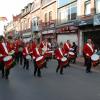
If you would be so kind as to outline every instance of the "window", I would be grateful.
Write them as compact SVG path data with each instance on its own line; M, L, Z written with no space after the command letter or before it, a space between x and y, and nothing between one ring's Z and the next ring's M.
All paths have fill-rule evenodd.
M45 25L47 25L47 13L45 13Z
M91 13L91 6L90 1L86 1L85 4L85 15L90 15Z
M53 0L42 0L42 4L45 5L52 1Z
M60 7L73 2L77 0L58 0L58 7Z
M49 21L53 20L52 19L52 11L50 11L49 14Z
M95 4L96 10L96 14L99 13L100 13L100 0L95 0Z
M70 5L67 7L67 20L72 20L76 19L77 15L77 7L76 3L74 3Z

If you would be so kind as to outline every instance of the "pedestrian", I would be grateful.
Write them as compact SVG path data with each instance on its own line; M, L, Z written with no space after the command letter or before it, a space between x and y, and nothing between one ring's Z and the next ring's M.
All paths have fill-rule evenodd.
M73 50L73 51L75 55L75 56L73 60L73 64L77 63L76 62L77 55L78 49L78 47L74 41L72 46Z

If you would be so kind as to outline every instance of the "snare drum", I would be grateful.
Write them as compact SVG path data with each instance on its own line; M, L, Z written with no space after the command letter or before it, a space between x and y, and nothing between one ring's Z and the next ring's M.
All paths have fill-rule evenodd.
M54 52L55 51L48 51L45 53L45 57L52 57Z
M29 55L27 55L26 58L27 60L31 60L31 56Z
M4 63L5 65L5 69L10 69L13 62L13 60L12 56L7 56L3 58Z
M61 60L60 64L63 68L64 65L67 65L68 61L66 57L63 57Z
M75 58L75 53L73 52L69 52L69 58Z
M45 62L44 56L41 56L36 59L36 63L38 67L39 68L43 68L43 65Z
M95 54L94 53L91 57L93 67L94 66L95 66L99 64L99 55Z

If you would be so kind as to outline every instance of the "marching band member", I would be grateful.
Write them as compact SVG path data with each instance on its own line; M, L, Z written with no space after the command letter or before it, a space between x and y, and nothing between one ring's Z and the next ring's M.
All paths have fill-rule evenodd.
M33 50L33 54L34 66L34 75L35 77L37 72L37 76L40 77L41 77L41 68L40 67L43 67L44 64L41 62L40 61L40 66L37 64L37 60L39 57L43 57L43 61L44 61L44 57L42 55L42 49L40 48L40 44L38 40L35 50L34 48Z
M9 37L7 38L9 39L7 43L5 43L3 38L1 39L0 48L0 54L2 54L2 60L4 63L4 68L5 78L8 79L8 76L10 72L10 70L14 65L14 57L13 59L12 54L15 52L12 52L13 48L12 49L12 44L10 44L9 40L13 38Z
M3 37L4 36L0 36L0 69L2 72L2 79L4 76L4 68L3 55L2 56L3 52L3 51L1 47L2 47Z
M23 41L19 38L15 40L15 55L17 63L21 63L19 64L22 65L23 59L23 54L22 54L24 42L23 44Z
M63 66L64 65L60 63L64 63L62 62L62 58L63 58L65 54L65 50L63 48L63 43L61 42L58 49L55 50L55 56L58 61L58 66L56 70L57 73L60 68L60 74L63 74L63 67L67 65L67 63ZM65 58L66 60L68 59L66 58Z
M94 47L92 43L92 40L90 39L88 39L86 44L84 45L83 50L84 53L86 57L86 72L89 73L91 72L91 56L93 55L94 51Z
M64 45L65 52L67 55L70 50L71 46L70 40L67 40L66 44L65 42Z
M26 68L27 71L29 68L29 59L31 59L29 46L29 43L26 43L24 49L23 47L23 52L24 64L23 68Z
M68 56L69 51L70 51L72 46L71 45L70 40L67 40L66 44L65 42L64 45L65 55ZM69 63L70 65L70 60L71 60L69 56L68 62L68 66L70 66Z

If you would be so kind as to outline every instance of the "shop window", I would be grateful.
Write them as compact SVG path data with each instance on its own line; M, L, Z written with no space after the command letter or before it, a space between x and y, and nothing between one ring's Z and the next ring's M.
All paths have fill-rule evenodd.
M95 0L95 4L96 10L96 14L100 13L100 0Z
M91 13L91 6L90 1L91 0L85 2L85 15L90 15Z

